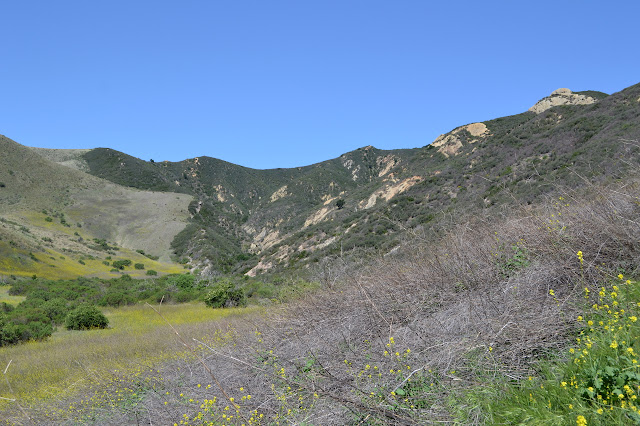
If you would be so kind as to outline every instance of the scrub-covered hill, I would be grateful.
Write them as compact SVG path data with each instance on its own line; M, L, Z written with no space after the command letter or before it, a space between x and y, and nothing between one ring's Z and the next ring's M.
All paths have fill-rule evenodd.
M585 179L598 181L623 177L627 166L637 161L638 149L632 142L640 137L640 85L635 85L613 95L593 91L574 93L567 89L559 89L522 114L461 126L421 148L386 151L369 146L345 154L338 158L308 166L289 169L255 170L207 157L199 157L179 162L147 162L107 148L100 148L77 154L77 160L92 174L122 185L148 190L181 192L195 196L190 206L191 222L173 241L173 248L180 257L207 272L237 272L251 274L278 271L293 265L308 266L329 255L356 248L391 251L407 230L426 228L445 216L454 208L483 209L506 203L529 203L551 190L558 181L575 187Z
M170 242L186 225L189 215L187 209L191 196L184 194L142 191L120 186L48 160L32 150L4 137L0 137L0 214L0 275L33 275L61 278L83 275L111 275L112 267L106 257L125 258L146 264L145 268L162 272L179 271L182 266L170 261L171 253ZM141 250L152 257L144 256L135 250Z

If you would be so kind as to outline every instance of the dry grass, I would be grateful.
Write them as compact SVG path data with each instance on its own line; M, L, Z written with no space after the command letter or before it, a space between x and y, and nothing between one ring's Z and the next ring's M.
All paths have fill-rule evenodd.
M512 211L502 217L478 217L458 223L436 241L413 239L393 255L381 258L367 268L340 266L341 280L324 273L325 281L334 285L302 301L270 311L270 319L253 326L260 333L237 338L236 345L212 351L207 364L215 371L224 371L223 381L231 389L244 388L256 401L243 406L248 414L257 409L273 421L296 423L312 421L324 424L419 424L454 421L456 414L464 411L466 419L474 419L474 408L461 399L465 389L500 378L519 379L535 373L536 361L552 356L566 346L576 326L575 317L584 302L584 287L591 289L623 270L634 276L640 263L639 186L635 183L566 193L540 206ZM580 262L576 252L583 251L584 263Z

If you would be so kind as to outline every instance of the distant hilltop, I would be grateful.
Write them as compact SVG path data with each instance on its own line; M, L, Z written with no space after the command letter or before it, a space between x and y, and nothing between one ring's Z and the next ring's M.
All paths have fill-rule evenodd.
M586 92L573 92L567 88L559 88L551 93L551 95L542 99L530 108L529 111L539 114L555 106L564 105L587 105L595 103L600 99L609 95L605 94L605 93L592 91Z

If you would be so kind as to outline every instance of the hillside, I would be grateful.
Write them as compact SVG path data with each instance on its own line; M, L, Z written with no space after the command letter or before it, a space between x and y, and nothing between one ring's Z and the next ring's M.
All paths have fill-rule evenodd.
M559 89L522 114L461 126L421 148L386 151L369 146L345 154L338 158L308 166L289 169L255 170L207 157L199 157L179 162L147 162L107 148L99 148L74 156L75 164L82 164L91 174L121 185L145 190L178 192L195 196L190 206L191 222L173 241L172 247L180 257L207 273L232 272L254 275L264 272L277 272L291 266L306 267L328 256L356 248L391 251L407 231L428 228L455 210L491 209L504 203L529 204L554 188L555 182L576 186L585 180L602 181L623 177L628 165L637 161L638 149L632 142L640 137L639 109L640 85L635 85L613 95L592 91L574 93L567 89Z
M7 139L0 141L5 157L0 158L0 278L11 283L14 294L4 289L5 301L50 309L54 294L85 288L84 300L119 302L132 293L151 304L106 309L112 327L106 330L59 331L50 340L2 348L6 385L0 385L1 405L6 423L89 424L203 424L433 424L638 424L640 384L639 266L640 262L640 84L615 94L556 91L534 111L458 127L422 148L385 151L368 146L321 163L293 169L253 170L204 156L175 163L148 162L105 148L62 152L27 148ZM173 250L198 273L135 281L129 278L66 281L3 279L7 273L109 276L110 261L128 258L167 272L179 271L183 265L149 259L161 251L168 258ZM171 305L193 290L194 297L221 299L213 310L196 303ZM260 306L227 310L232 292ZM294 276L220 277L220 272L267 274L292 270ZM10 320L28 319L17 305ZM145 272L125 271L126 275L141 276Z
M68 277L82 275L111 275L109 266L103 263L105 256L122 257L145 262L148 268L155 268L160 271L179 271L181 267L170 261L171 254L170 241L184 228L189 217L187 208L192 197L182 194L141 191L123 187L66 166L69 158L59 157L64 165L57 164L44 158L32 150L4 137L0 137L0 196L0 275L35 275L49 277ZM141 250L158 257L159 263L135 251Z

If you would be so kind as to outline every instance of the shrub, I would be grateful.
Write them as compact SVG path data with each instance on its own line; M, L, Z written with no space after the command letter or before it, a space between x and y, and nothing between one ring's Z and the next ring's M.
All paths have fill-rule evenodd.
M57 324L61 324L64 320L69 311L67 307L67 303L64 299L60 298L55 298L46 302L42 305L42 309L50 320Z
M112 290L105 294L98 304L102 306L112 306L117 307L119 306L133 304L135 301L133 297L121 291Z
M173 279L172 280L173 283L178 287L182 289L189 289L193 288L195 280L195 277L192 275L182 274L184 275L179 275Z
M108 327L108 319L94 306L88 305L84 305L75 309L68 314L65 321L65 327L70 330L82 330L96 328L102 329Z
M153 270L147 270L146 275L152 276L156 276L158 274L157 271Z
M145 267L144 264L140 263L136 263L134 266L134 268L138 270L142 270L146 268Z
M213 308L218 308L236 306L246 306L246 297L243 290L235 287L233 283L226 281L222 281L215 284L212 289L207 294L204 299L206 305Z
M130 266L132 262L128 259L124 259L122 260L117 260L112 262L112 265L114 268L122 270L123 269L127 266Z
M197 296L198 295L187 290L182 290L172 295L172 299L176 302L179 303L183 303L188 302L196 298Z

